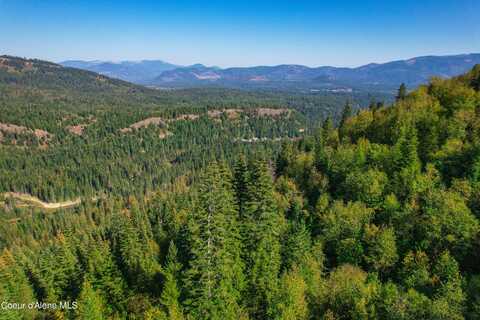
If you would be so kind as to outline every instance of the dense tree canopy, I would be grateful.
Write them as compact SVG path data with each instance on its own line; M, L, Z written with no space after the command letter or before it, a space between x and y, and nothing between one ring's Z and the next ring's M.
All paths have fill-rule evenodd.
M44 209L3 196L0 205L0 300L15 302L45 302L76 301L78 308L0 310L0 319L411 319L480 319L480 115L479 66L468 74L450 80L432 79L431 83L405 95L392 105L364 108L355 115L347 107L337 127L326 116L303 134L298 134L300 115L263 117L244 111L235 121L226 114L214 119L207 112L228 107L203 108L198 119L166 122L167 127L153 126L119 134L117 130L154 115L167 119L193 113L193 106L177 106L160 114L146 106L136 113L125 107L111 115L110 110L78 111L76 121L86 121L91 113L98 120L87 127L85 136L71 135L53 124L60 120L54 111L45 111L53 120L32 116L42 111L15 101L18 108L0 115L1 123L34 112L16 124L31 128L45 128L56 135L47 147L33 147L27 139L22 148L5 142L0 148L0 187L3 192L27 192L46 200L82 198L81 202L68 208ZM254 136L295 138L258 144L226 142L233 137L246 139ZM0 98L5 111L10 100L12 87L4 87ZM162 128L175 133L171 140L158 138Z

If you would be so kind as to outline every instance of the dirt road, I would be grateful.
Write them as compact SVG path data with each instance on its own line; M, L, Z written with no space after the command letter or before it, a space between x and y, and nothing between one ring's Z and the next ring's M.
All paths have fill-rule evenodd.
M46 209L57 209L70 207L75 206L81 203L81 199L79 198L72 200L61 202L45 202L35 197L28 194L12 192L8 192L3 194L7 198L13 198L22 201L31 205L37 206Z

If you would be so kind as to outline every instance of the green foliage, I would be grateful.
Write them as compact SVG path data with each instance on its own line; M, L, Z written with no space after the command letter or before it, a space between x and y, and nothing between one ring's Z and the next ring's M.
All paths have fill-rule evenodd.
M406 319L479 319L480 197L479 169L480 105L478 66L465 75L448 80L437 79L407 95L405 91L393 106L372 107L353 116L346 109L339 128L339 111L329 119L317 97L292 97L265 93L244 93L219 89L164 92L138 87L83 72L62 69L55 79L56 65L33 61L31 67L19 58L7 70L0 67L0 122L45 129L53 134L51 141L35 140L33 133L3 135L0 147L0 192L27 192L46 200L82 198L78 205L55 210L36 207L22 195L0 194L0 300L19 302L78 301L78 310L0 311L0 319ZM122 133L118 130L149 117L162 117L164 124ZM259 117L255 110L266 105L292 108L288 116ZM212 119L212 111L237 108L243 110L231 119L227 113ZM65 126L88 124L80 137L66 131ZM326 119L314 125L292 109ZM245 142L254 137L264 137L272 140ZM166 129L174 135L159 137ZM199 118L177 119L189 114ZM300 126L306 130L304 138L299 132Z
M424 249L437 253L447 249L457 257L461 258L470 250L479 232L479 225L478 221L471 212L461 195L453 192L443 191L436 190L421 197L421 215L414 219L416 234L418 235L418 243L422 245Z
M344 136L343 128L348 118L350 118L353 114L351 103L348 101L344 107L343 111L342 112L340 122L339 124L340 138L343 138Z
M431 283L430 272L429 258L425 253L420 251L421 252L408 252L403 259L402 266L400 270L400 276L403 284L406 288L410 288L415 289L422 292L427 292L429 287Z
M371 269L381 272L384 272L393 267L398 260L398 256L396 244L396 237L393 228L387 228L381 229L374 225L370 225L365 228L364 241L366 247L365 262Z
M289 228L284 237L285 237L283 248L283 263L284 267L288 269L294 265L299 265L308 254L311 248L311 236L309 232L306 227L305 223L301 222L295 222L291 224L290 223Z
M207 170L200 186L199 203L189 223L190 255L189 267L187 280L188 296L187 304L189 313L196 319L235 319L241 311L239 301L244 282L243 269L243 264L240 258L240 250L238 220L238 210L234 196L230 173L220 166L213 164Z
M408 289L406 292L402 292L395 284L389 282L382 286L379 297L378 319L395 320L400 320L428 319L431 302L428 297L412 289Z
M113 250L125 278L130 285L135 287L140 291L146 290L151 286L155 286L152 281L156 276L159 271L159 266L156 259L155 244L141 232L141 228L140 223L149 222L145 218L141 220L136 220L134 215L137 209L133 209L133 215L117 214L112 226Z
M243 237L246 262L251 268L248 274L248 286L249 286L251 310L255 317L262 318L272 314L273 300L278 288L278 277L281 265L281 256L280 235L283 223L281 215L278 211L274 200L272 175L270 170L265 162L259 160L252 164L251 179L248 189L249 198L245 205L245 216L242 222L245 224Z
M101 320L104 319L103 302L99 296L92 287L88 281L85 281L83 285L82 290L79 297L78 304L78 308L76 311L76 319L86 320L89 319L97 319Z
M184 319L182 308L179 300L180 296L179 279L181 268L181 264L177 260L177 256L178 252L174 243L171 241L169 248L168 254L166 260L166 265L163 271L164 281L164 285L161 296L161 303L164 307L166 312L166 318L173 320L180 320Z
M467 281L468 306L467 315L467 319L475 320L480 319L480 275L472 275Z
M352 172L347 175L345 181L345 193L352 201L361 201L374 208L379 207L383 201L383 197L388 181L388 177L384 172L373 169L370 169L365 172Z
M0 257L0 297L2 303L14 303L20 305L24 304L24 307L18 308L8 308L2 305L2 309L0 312L0 319L4 320L15 319L34 319L36 315L35 310L29 309L28 304L35 301L34 293L26 275L20 266L16 262L11 252L5 249Z
M332 253L339 262L359 264L364 251L361 240L365 226L371 221L373 215L373 211L365 207L365 205L359 202L350 202L346 204L340 201L336 201L331 206L326 213L321 218L320 226L322 230L320 234L325 241L327 252Z
M374 303L379 288L377 283L368 279L365 272L358 268L347 264L333 270L328 279L324 294L323 307L324 312L334 319L368 319L375 318L376 314L376 309Z
M280 280L278 295L275 299L276 302L274 316L271 318L280 320L307 319L309 318L308 306L306 297L307 287L305 282L296 267L293 270L283 275Z

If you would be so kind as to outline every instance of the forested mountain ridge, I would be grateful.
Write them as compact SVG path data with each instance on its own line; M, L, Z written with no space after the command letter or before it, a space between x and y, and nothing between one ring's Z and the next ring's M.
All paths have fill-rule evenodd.
M36 87L42 89L51 89L55 90L70 89L74 89L80 91L86 91L90 92L111 89L129 89L139 87L120 80L111 79L100 75L96 73L72 68L66 68L60 65L46 61L34 59L26 59L4 55L0 57L0 83L7 84L14 84L23 86Z
M200 66L183 67L163 72L152 84L160 86L178 86L182 87L197 86L220 86L255 89L262 88L293 90L354 90L387 91L395 89L403 82L412 88L427 83L431 77L436 76L447 78L459 75L467 71L476 64L480 63L480 54L464 54L466 55L442 56L427 56L383 63L373 63L354 68L321 66L313 68L299 65L260 66L254 67L232 68L223 69Z
M279 154L274 156L266 149L223 150L193 167L195 179L178 178L158 193L111 192L109 197L50 215L38 209L22 209L7 201L0 210L2 216L18 216L22 219L0 225L0 295L9 301L78 301L76 310L11 310L1 314L8 318L143 319L480 319L480 299L480 68L477 64L468 74L450 80L436 79L409 94L402 88L392 106L372 103L370 107L355 114L347 104L336 128L328 117L318 125L315 133L295 141L285 140ZM0 162L10 166L12 160Z

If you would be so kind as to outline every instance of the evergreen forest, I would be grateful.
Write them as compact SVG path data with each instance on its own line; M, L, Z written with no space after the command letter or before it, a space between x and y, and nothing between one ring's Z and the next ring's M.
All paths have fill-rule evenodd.
M273 92L249 92L224 89L186 89L164 90L148 88L47 62L2 56L0 60L0 269L0 301L22 304L39 303L35 308L0 309L0 319L271 319L294 320L400 319L480 320L480 64L462 76L449 79L432 78L430 83L410 91L402 85L394 98L383 94L292 94Z

